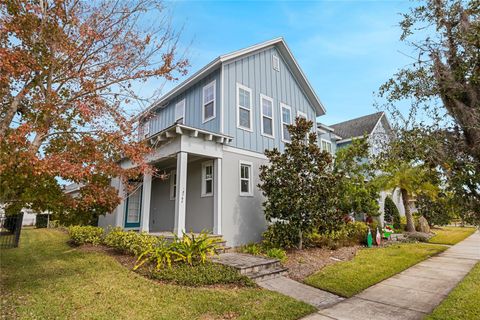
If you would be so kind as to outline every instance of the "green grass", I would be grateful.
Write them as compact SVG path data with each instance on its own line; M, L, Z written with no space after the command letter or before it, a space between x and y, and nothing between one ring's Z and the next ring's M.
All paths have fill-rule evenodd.
M366 248L359 251L353 260L334 264L326 267L314 274L306 278L304 282L312 286L346 297L350 297L362 291L368 287L394 275L423 260L445 250L447 247L439 245L421 244L416 244L410 243L406 244L393 245L382 248Z
M440 228L431 230L437 235L429 239L429 243L444 244L449 245L453 245L463 240L475 232L476 229L471 227L444 227Z
M426 317L426 320L442 320L447 319L452 320L475 319L480 319L480 263L477 264L463 280L448 296L433 312L432 314Z
M163 284L145 278L125 268L112 257L100 252L88 252L66 245L67 235L53 230L42 229L40 230L24 230L19 248L0 251L1 309L6 318L35 319L221 319L226 318L249 319L296 319L315 311L313 307L285 296L258 288L194 288Z

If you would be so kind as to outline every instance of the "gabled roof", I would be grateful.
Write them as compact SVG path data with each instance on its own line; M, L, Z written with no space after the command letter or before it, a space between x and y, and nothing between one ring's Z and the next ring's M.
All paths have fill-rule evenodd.
M158 107L166 106L171 98L181 93L192 86L212 71L217 69L224 63L234 60L270 46L276 46L282 56L310 102L315 108L317 112L317 115L323 115L326 111L322 103L314 91L308 80L295 59L283 38L281 37L270 40L242 49L220 56L215 59L193 74L177 86L164 95L156 102L146 110L137 116L139 119L149 111Z
M371 134L377 125L385 115L384 112L378 112L372 114L353 119L343 122L332 125L331 126L334 130L335 134L339 135L344 139L348 139L360 137Z

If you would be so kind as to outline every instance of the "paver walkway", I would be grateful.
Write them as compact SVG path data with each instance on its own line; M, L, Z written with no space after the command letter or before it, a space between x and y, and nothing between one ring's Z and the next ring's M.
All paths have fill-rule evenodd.
M306 285L286 277L282 276L262 281L257 281L257 284L266 289L278 292L309 304L317 308L327 308L345 299L343 298L328 292Z
M471 236L440 254L417 264L404 271L369 288L351 298L345 300L331 307L322 309L316 313L302 319L307 320L363 320L367 319L386 320L408 320L421 319L432 311L480 260L480 234L478 230Z

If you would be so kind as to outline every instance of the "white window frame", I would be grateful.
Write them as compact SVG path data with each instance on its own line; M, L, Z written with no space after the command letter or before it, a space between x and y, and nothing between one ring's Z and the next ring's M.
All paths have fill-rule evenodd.
M215 118L216 116L216 80L213 80L213 81L204 86L202 90L202 115L203 123L207 122ZM210 118L205 118L205 106L211 102L213 101L213 114ZM205 90L211 86L213 86L213 100L212 100L205 102L204 97L205 99Z
M303 118L308 120L308 117L306 113L299 110L297 112L297 117L303 117Z
M279 57L275 54L273 54L272 57L272 68L276 71L280 71L280 61Z
M176 182L176 170L172 170L170 173L170 200L175 200L176 198L176 187L177 189Z
M237 83L236 95L237 105L237 128L241 129L246 131L253 132L253 96L252 89L243 85L239 83ZM247 91L250 93L250 107L249 112L250 124L250 128L244 127L240 125L240 108L247 110L247 109L242 106L240 106L240 100L239 96L240 92L240 89Z
M284 124L291 125L292 123L292 107L286 104L282 103L280 105L280 111L281 129L281 139L284 143L288 143L292 141L290 140L286 140L284 137ZM283 122L283 108L288 109L290 113L290 123L287 123Z
M210 160L202 163L202 170L201 189L201 197L209 197L213 196L214 192L214 165L212 160ZM207 180L206 173L206 168L208 167L210 166L212 167L212 171L210 180L212 181L212 191L208 193L206 191L206 184Z
M251 162L240 160L239 163L239 192L240 196L252 197L253 195L253 163ZM250 168L248 181L249 191L247 192L242 192L241 184L242 180L246 180L245 179L241 177L241 169L243 165L248 167Z
M185 119L185 115L186 101L187 100L183 99L182 100L176 103L175 106L175 122L181 119L183 119L183 123ZM183 108L181 115L180 117L179 115L178 108L180 107L181 105Z
M321 150L323 151L327 151L329 153L333 155L333 145L331 141L325 139L321 139ZM325 142L325 143L330 145L330 151L324 149L323 146L323 142Z
M262 94L260 94L260 111L261 117L260 122L261 120L261 134L269 138L274 138L275 136L275 109L274 102L273 98L270 97ZM263 111L263 101L261 100L266 100L271 102L272 108L272 116L270 117L264 114ZM271 135L264 132L264 128L263 119L265 117L271 119L272 123L272 133Z

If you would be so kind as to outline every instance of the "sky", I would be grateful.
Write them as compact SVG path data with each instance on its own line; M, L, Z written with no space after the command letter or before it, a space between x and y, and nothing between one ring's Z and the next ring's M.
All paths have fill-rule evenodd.
M329 125L378 111L374 105L374 101L381 102L374 94L382 83L389 79L396 71L412 62L408 55L412 50L399 40L401 31L398 25L402 12L406 12L413 3L409 1L385 1L242 1L166 1L167 10L172 16L172 25L177 30L181 30L179 46L190 62L189 75L193 73L220 55L277 37L283 37L327 110L326 114L317 120ZM162 87L162 94L166 92L180 82L163 84L156 82L150 82L141 89L146 93Z

